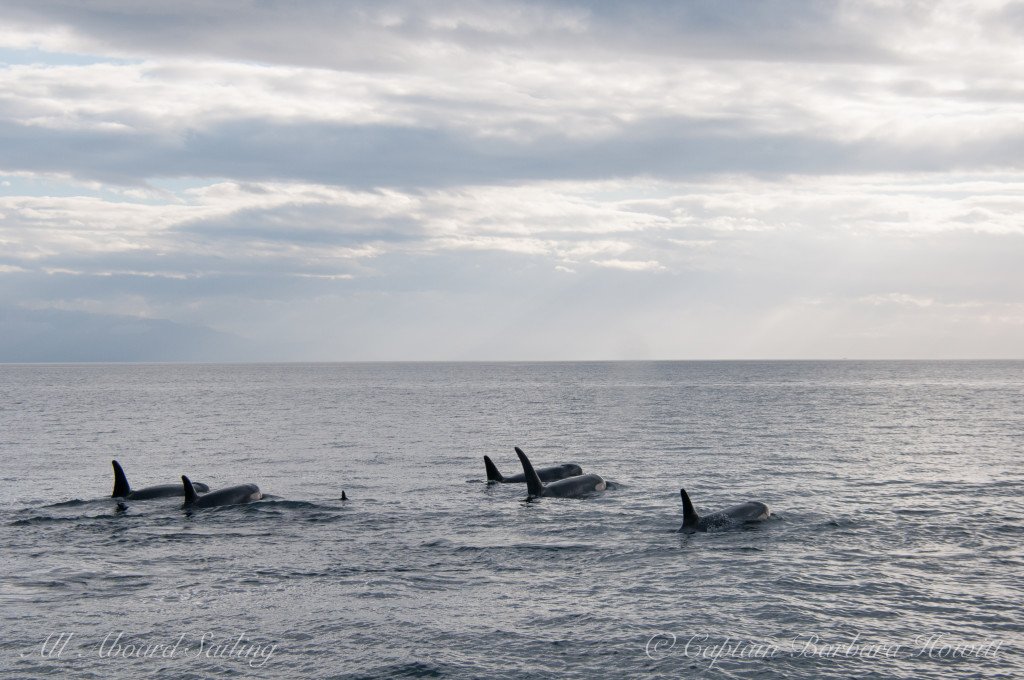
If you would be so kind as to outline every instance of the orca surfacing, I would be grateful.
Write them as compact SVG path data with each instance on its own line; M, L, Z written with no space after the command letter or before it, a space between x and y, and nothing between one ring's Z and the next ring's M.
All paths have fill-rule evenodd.
M542 482L550 482L570 477L582 475L583 471L580 465L569 463L535 470ZM527 481L524 473L515 474L507 476L502 475L490 458L484 454L484 459L488 483L523 483ZM520 451L519 447L515 447L516 452Z
M188 507L196 507L200 508L242 504L262 499L262 494L258 486L254 484L244 484L222 489L200 496L195 492L193 483L184 474L181 478L185 498L184 505Z
M719 530L743 523L766 520L770 515L770 510L765 503L757 501L750 501L701 517L696 511L685 489L680 489L684 518L683 523L678 532L685 533L706 532L710 530Z
M167 497L181 496L185 493L181 484L172 484L158 485L132 491L121 465L115 460L111 460L115 479L113 491L111 495L112 498L123 498L127 500L143 500ZM193 486L196 492L204 493L209 491L209 487L203 483L194 483Z
M600 475L594 474L580 475L561 479L545 485L542 481L526 455L516 446L516 452L523 467L529 495L533 497L537 496L548 497L578 497L598 491L603 491L607 486L606 482Z

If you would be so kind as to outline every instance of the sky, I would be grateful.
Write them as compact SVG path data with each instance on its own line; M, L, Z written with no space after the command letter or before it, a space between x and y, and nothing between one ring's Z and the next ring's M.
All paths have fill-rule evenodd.
M1000 0L653 0L645 2L462 0L301 1L0 0L0 361L273 361L871 359L1024 359L1024 2Z

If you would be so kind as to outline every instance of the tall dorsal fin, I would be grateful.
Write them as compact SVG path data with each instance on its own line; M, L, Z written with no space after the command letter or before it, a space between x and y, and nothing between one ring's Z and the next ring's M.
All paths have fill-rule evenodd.
M339 500L343 501L347 501L348 499L345 491L343 489Z
M504 476L500 472L490 458L486 455L483 455L488 481L502 482L504 480Z
M544 486L533 466L525 454L518 446L514 448L522 464L529 494L531 496L542 496Z
M113 491L110 497L126 497L131 491L128 481L122 468L116 460L111 460L115 478Z
M184 489L184 504L188 505L192 504L197 500L198 496L190 480L187 476L183 475L181 477Z
M685 489L680 488L680 491L683 509L683 523L679 531L689 533L697 531L700 518L693 505Z

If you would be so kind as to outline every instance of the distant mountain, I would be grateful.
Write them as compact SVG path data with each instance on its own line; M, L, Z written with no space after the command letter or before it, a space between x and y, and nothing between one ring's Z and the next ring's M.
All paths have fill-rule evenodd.
M0 307L0 363L55 362L219 362L256 360L257 351L250 341L205 327L180 324L166 320L54 310L30 310Z

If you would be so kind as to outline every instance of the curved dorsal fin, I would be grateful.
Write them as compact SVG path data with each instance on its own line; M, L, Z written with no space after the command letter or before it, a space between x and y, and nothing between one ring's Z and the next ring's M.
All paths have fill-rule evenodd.
M483 455L488 481L501 482L504 480L504 476L500 472L490 458L487 455Z
M514 448L522 464L529 494L531 496L542 496L544 486L533 466L525 454L518 446Z
M130 487L122 468L116 460L111 460L115 478L113 491L110 497L126 497L131 491Z
M190 480L187 476L183 475L181 477L184 489L184 503L188 505L193 503L197 500L198 496Z
M683 523L679 531L682 532L696 532L700 519L685 489L680 488L680 491L683 509Z

